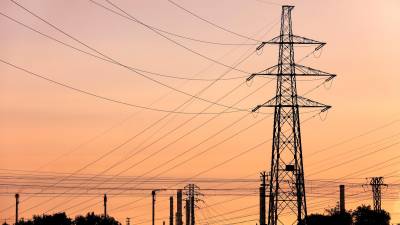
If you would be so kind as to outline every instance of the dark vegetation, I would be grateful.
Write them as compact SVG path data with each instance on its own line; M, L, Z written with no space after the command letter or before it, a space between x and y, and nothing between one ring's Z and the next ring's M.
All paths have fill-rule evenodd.
M69 218L64 212L60 213L56 213L52 215L35 215L31 220L27 220L21 219L18 223L18 225L121 225L121 223L116 220L112 217L107 216L107 217L102 216L91 213L86 214L86 216L78 216L73 219ZM6 222L2 225L8 225Z
M336 209L326 210L326 214L312 214L307 217L307 225L390 225L390 214L384 210L379 211L381 212L376 212L369 206L362 205L357 207L354 211L348 211L341 213Z
M336 209L326 210L326 214L312 214L307 217L307 225L390 225L390 214L384 210L376 212L369 206L362 205L358 207L353 211L348 211L341 213ZM122 224L112 217L107 216L107 217L102 216L91 213L86 214L86 216L78 216L73 219L69 218L64 212L60 213L56 213L52 215L36 215L30 220L21 219L18 223L18 225L120 225ZM8 225L7 223L3 223L3 225Z

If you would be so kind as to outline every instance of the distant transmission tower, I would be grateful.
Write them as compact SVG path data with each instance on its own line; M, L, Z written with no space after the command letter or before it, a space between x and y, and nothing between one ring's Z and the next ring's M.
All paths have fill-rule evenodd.
M200 189L197 185L193 184L188 184L188 185L184 187L184 193L186 196L185 200L188 204L186 206L187 213L186 217L187 215L186 221L187 219L187 225L195 225L195 208L199 208L197 204L199 201L203 201L199 197L203 195L200 193Z
M381 211L381 192L382 186L387 186L387 184L384 184L383 177L373 177L371 178L370 179L369 184L372 188L373 198L373 203L374 211L379 212Z
M336 76L325 72L296 64L294 58L294 45L301 44L317 46L314 51L316 51L323 47L325 43L309 39L304 37L293 35L292 26L291 12L294 6L283 6L282 9L280 35L266 42L264 42L256 49L259 50L266 44L279 44L279 57L278 64L266 69L259 73L252 74L247 80L248 81L257 76L276 76L277 81L276 96L264 103L254 108L253 113L262 107L274 107L274 118L272 152L270 177L269 184L269 200L268 225L274 225L283 224L290 225L295 224L302 225L306 224L305 218L307 214L302 149L300 128L299 107L314 108L321 108L321 112L328 110L331 107L297 95L296 77L301 76L316 76L330 80Z

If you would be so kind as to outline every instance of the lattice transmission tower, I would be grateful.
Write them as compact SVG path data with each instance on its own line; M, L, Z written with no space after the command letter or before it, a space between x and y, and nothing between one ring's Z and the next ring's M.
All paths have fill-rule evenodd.
M372 177L369 182L368 185L370 185L372 188L373 200L373 205L374 211L379 212L380 212L382 208L381 205L381 198L382 186L387 186L387 184L384 184L384 178L382 177Z
M327 110L331 107L298 95L297 90L296 78L299 76L316 76L322 78L326 78L325 81L329 81L337 75L332 74L308 67L296 64L294 54L294 45L316 45L315 52L323 47L325 43L299 36L293 34L291 12L294 6L282 6L280 35L268 41L262 43L256 50L260 50L266 44L277 44L279 47L279 55L278 64L266 69L261 72L253 74L247 79L248 81L257 76L275 76L277 81L276 96L261 105L256 106L253 110L254 112L258 110L262 107L270 107L274 108L273 142L272 147L271 167L269 183L269 200L268 225L274 225L283 224L290 225L295 224L302 225L307 224L305 220L307 213L302 148L300 126L299 108L320 108L322 112Z
M189 184L184 187L184 193L186 197L184 199L188 204L185 206L190 208L186 208L187 212L186 217L186 225L195 225L195 209L198 208L198 202L202 202L201 197L204 195L200 192L200 188L197 185L193 184Z

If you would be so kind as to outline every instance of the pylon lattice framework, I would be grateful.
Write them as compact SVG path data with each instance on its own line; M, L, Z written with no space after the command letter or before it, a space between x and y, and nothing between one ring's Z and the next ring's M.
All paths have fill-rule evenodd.
M190 220L187 219L189 218L186 218L190 225L195 225L195 208L199 208L198 203L198 202L202 202L201 198L200 197L204 195L200 192L200 188L197 185L193 184L189 184L184 187L184 195L187 196L183 199L186 201L189 201L189 205L188 206L190 207L189 212Z
M381 196L382 186L387 186L387 184L384 184L383 177L372 177L370 180L369 184L372 188L373 200L373 205L374 211L379 212L380 212L382 208L381 205Z
M297 95L296 76L311 76L326 77L326 81L330 80L337 75L332 74L308 67L296 64L294 58L294 45L297 44L317 45L315 52L323 47L325 43L306 38L299 36L293 35L292 26L291 12L294 6L283 6L282 9L280 35L260 45L257 50L261 49L266 44L279 44L279 57L278 64L259 73L252 74L247 80L250 80L256 76L276 76L277 81L276 96L264 103L254 108L253 111L256 111L262 107L274 107L274 118L272 152L270 177L269 184L269 200L268 225L289 224L295 224L302 225L307 224L305 220L307 213L302 149L300 128L299 107L314 108L321 108L321 112L327 110L331 107ZM285 222L282 216L286 216Z

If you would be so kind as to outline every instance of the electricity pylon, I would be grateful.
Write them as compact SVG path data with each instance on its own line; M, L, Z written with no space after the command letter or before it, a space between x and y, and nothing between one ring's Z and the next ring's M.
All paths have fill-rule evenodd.
M374 211L379 212L381 211L381 192L382 186L387 186L387 184L384 184L383 177L372 177L369 182L368 185L370 185L372 188L373 200L373 205Z
M200 189L197 185L193 184L188 184L188 185L184 187L184 193L186 196L185 201L189 201L189 205L185 206L190 208L185 210L189 210L186 216L190 216L190 219L186 218L189 223L186 224L189 225L195 225L195 208L199 208L197 204L198 202L203 201L199 198L204 195L201 192L200 194Z
M271 99L253 109L254 113L262 107L274 107L274 118L272 152L270 177L269 184L269 200L268 225L274 225L283 224L290 225L295 224L302 225L307 224L305 220L307 213L302 149L300 127L299 108L321 108L321 112L328 110L331 107L298 95L297 90L296 78L299 76L314 76L322 78L326 78L326 81L333 79L336 75L324 72L308 67L296 64L294 57L294 45L316 45L315 52L323 47L325 43L292 34L292 25L291 12L294 6L282 6L280 35L268 41L262 43L256 50L260 50L266 44L275 44L279 45L279 57L278 64L267 69L259 73L252 74L247 80L249 81L256 76L275 76L277 80L276 95Z

